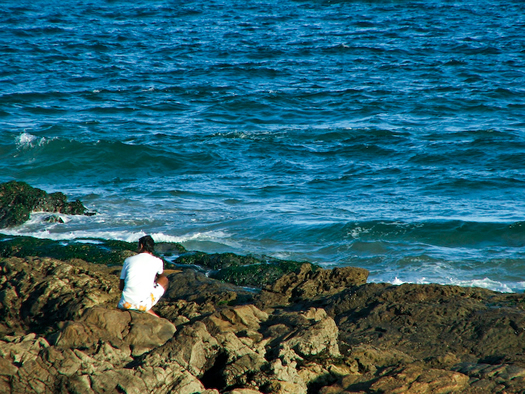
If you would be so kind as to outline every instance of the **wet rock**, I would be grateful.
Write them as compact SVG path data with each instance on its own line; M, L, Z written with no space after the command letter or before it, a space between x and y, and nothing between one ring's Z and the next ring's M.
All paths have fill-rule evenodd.
M192 252L184 253L174 261L175 264L186 265L195 265L212 270L218 270L230 267L235 267L262 263L261 261L253 256L242 256L231 253L210 254L202 252L194 251Z
M87 210L79 200L72 202L68 202L67 198L64 194L59 192L49 194L40 189L32 187L24 182L11 181L6 183L0 184L0 228L12 227L22 224L29 219L32 212L42 212L60 213L74 215L83 215L87 213Z
M175 302L178 300L183 300L196 303L202 305L222 306L224 305L242 303L251 301L255 292L232 284L219 281L210 278L201 272L190 269L184 269L183 271L167 275L170 281L170 286L164 297L165 300Z
M240 286L249 286L260 287L274 282L285 274L298 271L303 263L292 261L275 259L268 257L242 256L232 253L210 254L199 252L189 252L183 254L176 259L174 263L181 265L195 265L211 271L208 274L212 278L231 283Z
M49 216L48 216L43 219L45 222L52 223L58 223L63 224L64 222L64 221L60 216L56 215L51 215Z
M74 259L80 259L87 262L108 265L121 265L124 259L136 253L136 243L130 243L122 241L108 240L91 240L90 242L58 241L21 236L4 236L0 234L0 257L18 257L22 258L35 256L52 258L57 259L62 261Z

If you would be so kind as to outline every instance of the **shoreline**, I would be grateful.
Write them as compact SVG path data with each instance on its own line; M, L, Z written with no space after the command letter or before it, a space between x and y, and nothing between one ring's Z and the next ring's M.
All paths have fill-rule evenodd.
M70 204L62 193L48 193L22 182L11 181L0 185L0 232L14 236L25 236L68 243L123 241L132 241L147 233L153 235L157 242L179 243L189 250L197 250L213 254L231 252L242 255L249 255L255 252L258 257L271 260L286 259L298 261L312 261L324 268L351 266L363 267L370 270L370 282L400 284L407 283L475 286L508 293L522 293L525 288L525 282L520 281L519 263L523 256L519 248L521 237L521 223L482 223L454 221L447 222L433 221L417 223L400 223L375 220L337 225L335 231L351 232L352 239L344 241L345 257L340 256L330 241L323 242L323 233L316 233L314 244L282 243L275 249L261 243L255 238L245 238L234 231L223 240L210 241L205 230L204 239L197 239L191 228L185 236L181 235L187 228L180 228L177 235L171 235L167 225L162 226L165 232L158 228L129 227L128 232L123 232L121 227L116 228L107 213L90 210L76 200L77 215L63 213L64 209ZM475 237L474 242L514 242L513 246L502 254L494 254L493 248L478 247L469 243L469 237ZM447 256L440 258L427 250L434 248L439 255L441 246ZM5 213L19 219L14 222L6 222ZM327 254L316 254L318 249L333 250ZM227 226L217 231L223 235L228 233ZM264 229L259 229L261 238L266 237ZM400 238L392 237L392 232L401 234ZM341 239L335 243L342 248ZM242 245L237 243L237 239L243 240ZM480 230L484 235L479 239ZM300 231L294 235L301 237ZM20 218L20 211L25 215ZM472 251L476 256L469 256ZM265 257L268 252L271 257Z

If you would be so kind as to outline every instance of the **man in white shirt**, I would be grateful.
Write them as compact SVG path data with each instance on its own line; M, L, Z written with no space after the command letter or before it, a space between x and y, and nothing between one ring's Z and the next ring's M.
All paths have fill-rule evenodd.
M154 251L154 241L151 236L147 235L139 239L139 249L137 255L125 259L120 278L120 283L119 287L122 293L118 308L126 310L136 310L146 312L158 317L151 309L158 301L162 296L168 287L168 279L163 273L163 261L159 258L153 255Z

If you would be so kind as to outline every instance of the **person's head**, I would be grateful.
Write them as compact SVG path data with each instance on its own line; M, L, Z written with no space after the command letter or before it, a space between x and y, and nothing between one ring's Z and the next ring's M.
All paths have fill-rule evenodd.
M146 235L146 236L141 237L138 242L139 244L139 252L154 253L154 247L155 243L153 239L150 235Z

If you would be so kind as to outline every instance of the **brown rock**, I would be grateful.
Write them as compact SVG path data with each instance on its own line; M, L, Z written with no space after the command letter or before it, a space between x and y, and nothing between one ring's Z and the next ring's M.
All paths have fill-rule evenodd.
M108 342L114 347L122 349L130 346L133 356L138 356L154 348L161 346L174 336L176 330L175 326L167 320L153 316L147 313L124 311L116 309L109 309L102 307L95 307L86 311L83 317L77 321L69 322L64 328L57 339L55 345L62 348L90 349L102 342Z
M169 273L171 289L155 308L163 319L136 312L123 312L115 308L119 296L117 270L76 261L65 262L42 258L19 259L0 259L0 392L68 393L214 393L224 392L255 393L439 393L458 392L470 394L493 392L523 393L525 389L525 296L521 294L499 294L487 290L434 285L415 285L361 284L366 272L350 269L312 271L308 264L299 273L285 276L263 291L256 302L250 302L253 292L227 285L188 271Z
M426 393L433 394L460 393L467 389L469 380L468 376L456 372L434 369L429 369L419 366L410 366L401 369L393 370L390 374L379 379L370 386L371 392L378 392L388 394L422 394Z
M309 357L321 355L336 358L341 356L339 351L338 342L338 337L339 331L333 319L327 316L326 312L322 309L317 309L313 308L302 314L312 323L309 327L302 328L298 330L288 339L283 342L297 353L300 357Z
M36 330L55 329L58 322L79 318L86 309L93 306L107 303L116 305L120 296L118 289L118 278L110 273L110 268L78 261L67 263L48 258L9 258L0 260L0 272L5 279L0 285L0 296L4 301L0 314L3 323L11 333L22 333L29 330Z
M521 327L525 327L525 311L511 306L517 304L523 295L502 295L482 289L434 285L419 286L415 285L392 286L383 284L367 284L356 289L343 292L335 296L327 309L328 313L334 316L344 340L353 345L372 343L381 348L385 346L394 347L414 358L425 359L431 355L436 357L451 353L458 355L461 361L470 361L491 354L517 355L516 361L525 351L525 335Z
M368 276L368 271L364 269L351 267L337 268L331 270L323 269L312 270L311 264L303 264L299 272L285 275L279 279L273 284L263 289L261 293L256 299L256 305L262 308L267 307L288 305L292 302L309 302L338 293L350 287L353 287L365 284Z
M184 326L178 331L177 335L164 345L150 352L143 361L144 365L152 367L163 366L169 364L176 364L187 370L193 375L199 377L203 375L206 370L210 368L214 363L220 350L218 342L208 331L205 325L201 322L195 322L194 324Z

